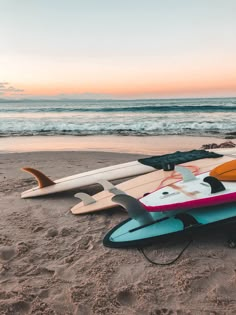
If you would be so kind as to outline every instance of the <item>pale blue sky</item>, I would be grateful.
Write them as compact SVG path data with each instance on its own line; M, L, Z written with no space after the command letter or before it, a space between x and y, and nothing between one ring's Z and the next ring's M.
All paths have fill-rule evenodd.
M236 71L235 59L236 55L236 0L230 0L123 0L116 1L108 0L90 1L68 0L0 0L0 36L1 40L0 59L0 82L8 82L18 88L23 88L26 93L33 93L34 87L41 87L42 93L45 86L51 83L54 90L58 83L58 93L65 82L67 89L60 92L76 93L75 82L78 78L78 94L87 92L96 93L102 92L106 94L106 90L96 89L94 78L100 79L104 75L104 85L110 80L114 80L113 88L108 89L107 94L117 86L118 95L122 90L122 77L129 77L134 91L137 83L131 73L135 70L139 76L145 78L150 72L153 80L149 84L157 85L162 76L168 86L168 80L165 76L172 76L169 85L173 84L173 75L177 81L181 71L189 78L194 71L204 75L219 66L219 75L224 75L233 87L232 94L236 89L235 75ZM43 63L46 67L45 72L41 71ZM159 78L154 75L154 71L159 72ZM192 64L194 64L194 70L190 70ZM86 79L82 83L81 75ZM140 80L138 87L143 87ZM65 78L60 79L64 72ZM68 86L73 86L72 91Z

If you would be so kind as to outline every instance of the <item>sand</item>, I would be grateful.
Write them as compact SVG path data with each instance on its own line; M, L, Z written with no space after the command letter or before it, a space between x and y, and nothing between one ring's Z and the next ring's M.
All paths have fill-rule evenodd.
M26 173L20 171L20 167L27 166L37 167L55 179L95 168L131 161L144 155L95 152L34 152L30 153L0 154L0 214L0 314L51 314L79 314L83 315L98 314L156 315L191 314L236 314L236 250L227 247L228 230L222 228L219 232L196 235L193 242L178 261L174 265L163 267L155 266L146 261L137 249L111 249L103 247L102 240L107 231L119 222L127 218L127 214L119 208L89 215L79 216L72 215L69 210L78 201L73 196L74 192L34 199L20 199L21 192L35 185L35 181ZM144 249L154 260L165 261L174 258L186 243L174 241ZM93 193L99 190L98 185L87 189L86 192Z
M25 152L32 151L30 152L49 151L98 151L107 152L130 153L144 154L148 155L157 154L162 154L179 150L185 151L200 148L204 144L212 143L221 144L228 140L214 137L202 137L180 136L123 136L107 135L105 136L45 136L23 137L0 137L0 153L13 152Z

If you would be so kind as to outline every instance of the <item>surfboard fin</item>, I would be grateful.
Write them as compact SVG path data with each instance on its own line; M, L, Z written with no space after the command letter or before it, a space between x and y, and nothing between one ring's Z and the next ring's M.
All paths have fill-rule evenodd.
M25 171L33 175L36 179L38 183L39 188L42 188L50 186L55 184L55 182L53 181L44 174L38 170L37 170L33 168L26 167L21 169L21 170Z
M154 220L150 213L146 211L146 210L142 204L136 199L126 194L120 194L113 197L112 196L112 201L123 206L127 211L130 217L135 220L139 222L140 225L147 224L153 222Z
M175 170L181 174L183 179L183 182L186 182L191 181L196 179L196 177L190 170L185 167L181 166L175 166Z
M208 176L204 178L203 181L207 183L211 186L211 194L217 193L222 191L226 190L226 189L222 182L220 181L216 178L212 176Z
M120 190L111 183L108 181L104 179L101 179L96 182L101 185L104 189L105 190L106 190L115 195L125 194L126 193L121 190Z
M81 201L84 203L85 206L93 203L96 203L96 200L91 196L85 193L81 192L78 193L73 196L82 200Z

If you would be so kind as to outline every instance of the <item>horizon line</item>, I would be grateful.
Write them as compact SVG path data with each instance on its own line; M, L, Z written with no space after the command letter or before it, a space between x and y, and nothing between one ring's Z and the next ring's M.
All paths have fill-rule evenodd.
M168 98L120 98L122 99L116 98L54 98L38 98L40 99L32 98L24 98L20 99L6 98L0 98L0 102L22 102L26 101L31 102L45 101L49 102L56 101L60 102L61 101L140 101L144 100L148 101L155 100L179 100L183 99L187 100L194 99L232 99L236 98L236 94L235 96L221 96L213 97L215 96L205 97L180 97L172 98L174 97Z

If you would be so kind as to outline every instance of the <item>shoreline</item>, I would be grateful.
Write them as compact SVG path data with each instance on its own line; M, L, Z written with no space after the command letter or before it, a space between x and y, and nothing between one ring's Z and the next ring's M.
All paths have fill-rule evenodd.
M174 136L109 136L105 135L103 136L36 136L14 137L0 138L0 153L13 153L53 151L84 151L107 152L121 153L142 154L150 155L170 153L179 150L187 151L194 149L200 149L204 144L213 143L219 144L227 140L215 137Z

